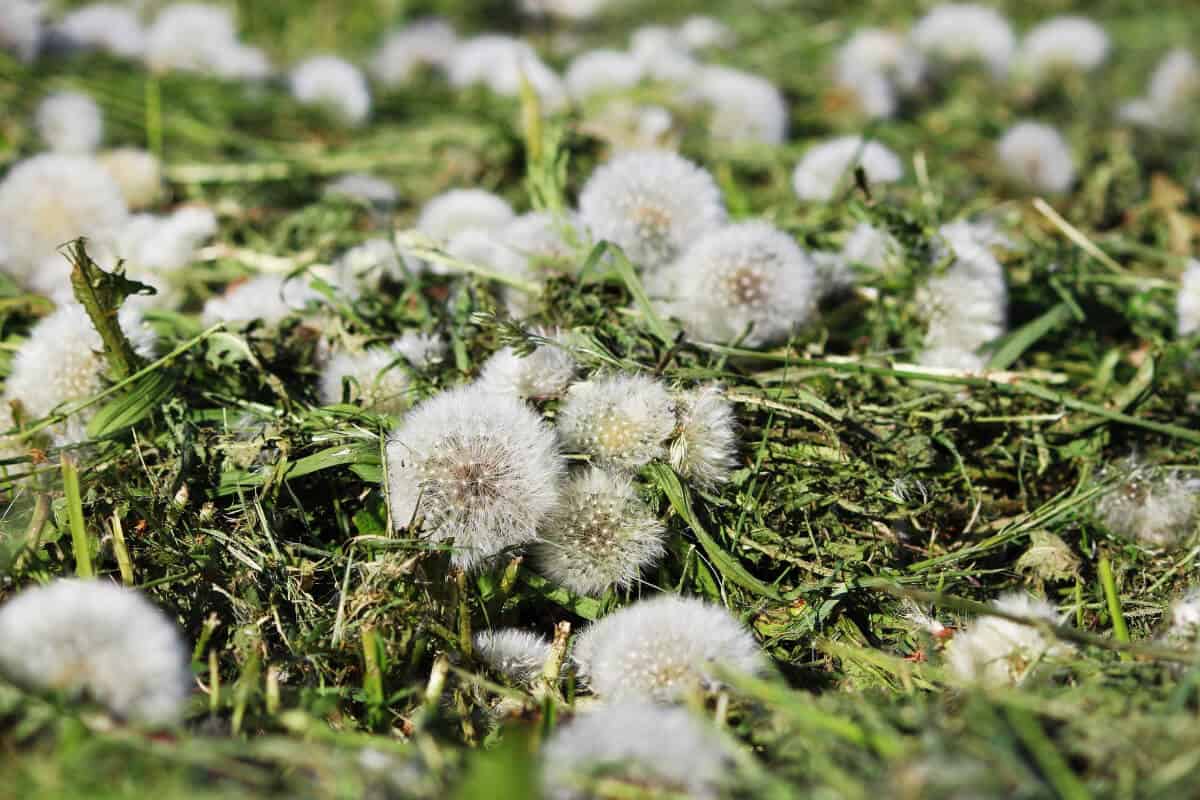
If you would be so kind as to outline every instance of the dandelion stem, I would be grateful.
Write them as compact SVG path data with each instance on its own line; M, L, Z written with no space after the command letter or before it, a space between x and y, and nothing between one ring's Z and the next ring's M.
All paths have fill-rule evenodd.
M77 465L70 456L64 453L61 457L64 491L66 496L68 519L71 536L73 554L76 562L76 574L82 578L90 578L94 576L90 543L88 539L82 509L82 502Z
M121 271L110 273L98 266L87 253L85 240L81 237L70 243L68 258L73 266L70 279L75 297L85 310L101 339L112 380L119 381L126 379L141 366L140 360L120 326L117 313L125 298L148 288L143 284L127 279Z
M1099 559L1098 568L1099 575L1112 623L1114 636L1117 641L1128 643L1130 639L1114 577L1110 561L1107 554L1102 552ZM1123 661L1129 659L1129 653L1121 653Z

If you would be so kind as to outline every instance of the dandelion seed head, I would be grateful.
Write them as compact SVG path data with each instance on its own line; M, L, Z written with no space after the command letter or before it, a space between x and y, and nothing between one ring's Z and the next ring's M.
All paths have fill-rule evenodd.
M530 260L506 245L499 234L478 229L460 231L452 237L445 248L447 254L464 262L489 269L502 275L521 281L533 281L535 277L531 269ZM536 299L527 294L503 285L499 292L510 315L517 317L527 316L536 306Z
M287 317L305 309L309 302L321 296L309 287L303 278L286 279L277 275L261 275L230 286L224 294L210 298L205 304L202 316L206 326L219 322L244 323L259 319L266 325L276 325Z
M993 616L984 616L975 620L957 633L947 646L945 653L947 672L958 683L994 686L1016 686L1026 681L1043 659L1067 658L1075 651L1072 646L1045 634L1036 627ZM1045 621L1052 625L1060 624L1063 618L1053 606L1022 591L1003 594L989 605L1004 613Z
M146 31L135 9L120 4L100 2L80 7L66 14L55 27L55 32L73 47L97 50L126 58L140 58L145 50Z
M343 253L334 263L335 283L352 297L359 297L365 289L376 290L384 280L404 280L406 265L410 270L424 263L413 259L411 264L402 263L400 254L391 239L376 237L367 240Z
M549 16L576 22L580 22L592 19L603 12L611 4L611 0L521 0L521 9L524 14L535 16Z
M608 240L621 247L633 264L651 271L666 266L686 247L701 235L725 223L726 211L718 187L709 172L669 151L635 151L622 154L597 169L587 181L579 197L580 218L596 240Z
M257 80L270 74L270 65L262 52L238 41L233 15L229 9L213 4L185 2L168 5L162 9L147 30L144 59L153 71L162 72L177 70L213 74L223 78Z
M646 75L654 80L677 84L687 84L701 67L678 31L664 26L648 25L633 31L630 40L630 52L642 65Z
M732 47L736 42L736 36L730 27L713 17L702 15L694 15L689 17L679 26L678 35L681 42L690 50L721 49Z
M783 96L776 86L761 76L724 66L706 66L696 72L690 85L689 98L706 105L710 111L708 130L713 139L733 143L782 144L786 139L788 127L788 109Z
M1150 80L1148 96L1152 103L1158 108L1170 111L1185 108L1200 99L1200 61L1189 51L1182 48L1177 48L1167 53L1156 68Z
M838 188L852 185L855 166L861 166L870 184L875 185L894 182L901 179L904 171L899 157L884 145L873 141L863 142L861 137L852 135L833 138L813 145L804 154L793 173L793 187L799 199L817 202L827 202L832 199Z
M395 350L385 347L376 347L360 352L337 352L322 366L318 388L319 398L324 405L343 403L343 385L349 383L349 402L361 405L364 409L383 414L399 414L409 406L410 377L402 365L397 363L401 357Z
M543 750L542 786L546 797L552 800L585 800L596 796L589 788L589 782L602 779L624 783L642 793L648 789L697 800L716 800L728 784L734 767L733 755L722 739L685 709L663 707L634 702L605 705L588 713L579 715L556 729Z
M725 608L696 599L670 595L660 595L623 608L604 617L585 630L577 640L573 654L582 675L594 693L609 702L640 697L660 701L673 701L693 687L711 690L721 685L711 672L714 665L750 674L763 672L764 663L755 639Z
M1008 174L1016 181L1036 191L1059 194L1069 190L1075 179L1074 160L1069 147L1059 132L1051 126L1031 121L1022 121L1012 126L997 143L997 155Z
M412 409L388 439L387 450L392 519L398 528L407 528L416 515L422 518L421 534L434 541L453 544L452 563L467 569L477 566L506 549L536 540L538 526L557 504L564 467L553 431L519 399L496 395L474 385L442 392Z
M517 684L532 685L541 676L544 665L550 656L551 645L545 638L537 634L514 628L482 631L474 636L475 649L480 659L495 671L505 676Z
M613 99L605 104L598 112L587 119L584 128L588 133L606 141L616 152L660 149L669 144L674 124L670 111L658 105L639 105L624 99Z
M135 210L149 208L159 200L162 194L162 165L158 158L147 151L136 148L118 148L99 153L96 158L98 162L117 184L128 208Z
M293 96L302 104L323 107L348 125L359 125L367 119L371 109L371 95L365 76L357 67L343 59L330 55L322 55L309 58L297 65L290 73L289 84Z
M856 31L853 35L839 50L836 57L835 70L840 82L851 83L859 73L871 73L883 76L898 89L904 92L914 92L922 83L927 67L923 56L906 37L893 31L879 28L863 28Z
M979 62L988 68L994 77L1001 78L1007 73L1016 49L1016 36L1009 21L995 9L972 3L946 3L934 7L913 26L910 36L917 48L933 59L944 64L957 65L969 62Z
M39 103L35 116L35 124L39 137L51 152L80 155L91 153L99 146L103 133L103 116L100 108L88 94L75 91L58 91L47 96Z
M1028 32L1021 44L1017 57L1018 69L1035 81L1040 81L1065 71L1090 72L1101 66L1109 55L1111 44L1108 35L1100 25L1090 18L1074 15L1064 15L1045 20Z
M443 360L448 350L447 342L439 335L410 330L401 334L391 345L393 350L399 354L415 368L424 369Z
M560 334L551 332L544 336L557 342L537 345L531 353L522 356L512 347L505 347L491 356L483 365L479 380L481 385L490 391L515 397L524 400L541 400L561 396L574 379L578 366L574 357L565 344L565 337Z
M661 382L639 374L613 374L571 385L558 412L557 422L559 434L568 449L588 454L600 464L629 468L637 468L665 454L663 443L675 427L674 405L670 394Z
M581 100L599 94L616 92L634 87L642 80L644 73L643 65L628 52L606 49L598 49L585 52L575 57L567 68L564 79L567 90L572 97Z
M501 241L513 251L523 256L534 269L554 269L574 273L576 252L568 237L582 241L581 225L575 213L568 213L560 217L548 212L537 211L519 215L499 231Z
M557 111L566 105L567 93L560 77L542 61L529 45L512 37L495 34L486 34L463 41L454 51L448 66L448 75L451 85L461 89L475 85L483 85L496 94L507 97L519 97L522 78L534 89L546 111Z
M1177 324L1177 332L1179 336L1187 336L1200 331L1200 259L1190 259L1182 276L1180 289L1176 300Z
M711 489L727 481L736 463L738 444L737 428L732 406L720 385L708 384L675 394L675 403L678 422L676 434L669 447L669 462L678 473L702 488Z
M445 244L458 233L469 230L480 230L486 232L496 232L511 223L516 218L512 207L502 198L490 192L479 189L452 189L436 196L426 202L421 211L416 224L417 229L438 242Z
M386 211L394 207L398 200L398 192L392 183L384 179L365 173L352 173L343 175L327 184L324 190L325 196L346 198L363 203L372 208Z
M37 54L43 35L43 22L45 14L45 4L40 0L6 0L4 14L0 16L0 48L13 52L21 60L27 62L32 61Z
M852 264L860 264L878 270L882 270L897 263L903 256L902 246L891 234L866 222L862 222L855 227L845 241L841 253L844 260Z
M1111 468L1121 476L1116 486L1101 497L1096 506L1096 514L1103 525L1119 537L1153 548L1173 548L1183 543L1193 534L1200 511L1200 481L1191 480L1176 471L1158 472L1131 459Z
M1193 644L1200 633L1200 587L1191 587L1171 604L1168 616L1168 626L1165 638L1170 642Z
M389 33L371 60L370 69L373 74L383 85L391 87L409 83L420 68L426 66L444 68L449 62L458 43L457 33L449 23L439 18L426 18L414 22Z

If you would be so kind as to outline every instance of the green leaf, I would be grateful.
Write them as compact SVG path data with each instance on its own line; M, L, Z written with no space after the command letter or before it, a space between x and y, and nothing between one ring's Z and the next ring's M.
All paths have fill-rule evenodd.
M171 393L175 385L175 380L173 376L163 371L157 371L148 374L136 381L127 393L102 406L88 424L87 431L90 438L96 439L103 438L138 423L161 405Z

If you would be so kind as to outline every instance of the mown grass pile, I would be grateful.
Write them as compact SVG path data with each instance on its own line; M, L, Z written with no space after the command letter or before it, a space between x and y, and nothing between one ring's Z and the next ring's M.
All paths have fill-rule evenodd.
M573 0L96 5L13 0L0 26L0 360L4 512L0 540L0 797L166 797L1164 797L1200 792L1200 591L1195 560L1200 551L1200 15L1117 0L1031 4L836 3Z

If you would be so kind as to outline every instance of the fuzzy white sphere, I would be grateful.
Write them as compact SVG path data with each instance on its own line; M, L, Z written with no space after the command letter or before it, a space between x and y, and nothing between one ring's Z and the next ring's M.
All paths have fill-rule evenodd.
M103 135L103 114L96 102L86 93L74 91L60 91L47 96L39 103L34 120L39 137L50 151L66 154L89 154L98 147Z
M1165 638L1170 642L1194 645L1200 632L1200 587L1192 587L1179 597L1171 604L1167 618L1168 622Z
M418 369L423 369L443 361L448 351L448 346L445 340L438 335L413 330L409 330L401 334L391 345L392 349L399 354L414 367Z
M551 650L550 642L540 635L514 628L508 628L491 631L481 631L475 635L474 646L479 658L494 670L518 684L531 685L540 677Z
M146 150L125 147L109 150L97 154L97 160L100 165L117 183L128 207L135 210L147 208L155 204L162 196L162 165L158 158Z
M515 220L515 214L510 204L499 196L482 189L452 189L433 197L424 204L416 222L416 229L444 246L456 235L465 231L475 230L491 233L497 232ZM445 273L446 267L431 264L432 271Z
M86 695L122 718L150 725L168 725L180 720L189 691L190 678L189 653L175 623L140 593L102 580L59 579L47 584L24 589L0 607L0 671L18 684L37 690L62 691L74 695Z
M146 63L152 70L162 72L177 70L210 73L237 41L236 28L231 10L217 5L194 2L183 2L169 5L161 10L147 30L144 56Z
M326 405L343 403L343 385L349 385L349 402L360 405L368 410L383 414L399 414L409 406L409 390L411 382L400 355L391 348L376 347L360 352L339 352L332 356L322 367L319 379L318 392L321 402Z
M737 427L732 407L722 386L710 384L674 394L678 422L676 435L669 445L669 462L678 473L702 488L711 489L727 481L736 464L738 441Z
M421 519L420 532L425 538L453 546L452 564L466 568L475 568L506 549L536 540L538 527L558 502L564 466L553 431L520 400L488 392L475 385L447 390L413 408L387 440L387 461L392 519L398 529L408 529L415 519Z
M664 552L665 527L638 497L628 477L593 467L574 474L564 486L559 503L540 526L540 539L533 549L538 569L549 579L579 594L598 596L610 588L627 589L639 579L641 572L658 561Z
M725 48L732 47L736 41L736 35L730 27L715 18L703 15L693 15L684 20L678 28L679 38L686 47L692 50L702 50L712 48Z
M1176 303L1177 321L1177 332L1179 336L1187 336L1200 331L1200 259L1189 259L1181 279L1181 284Z
M588 454L598 464L634 469L665 455L664 442L675 428L674 402L665 386L658 380L639 374L614 374L600 377L572 385L558 411L557 424L559 434L566 449Z
M292 95L303 104L325 108L347 124L358 125L366 121L371 109L371 97L365 76L357 67L343 59L330 55L322 55L309 58L297 65L290 73L289 84Z
M612 0L521 0L520 5L522 12L529 15L542 16L550 16L566 20L578 22L589 20L601 13L611 4Z
M723 66L706 66L696 72L691 81L689 95L692 99L705 105L710 111L708 130L713 139L734 143L756 143L778 145L785 141L789 124L787 104L782 94L774 84L758 75Z
M80 7L66 14L55 27L55 31L74 47L98 50L126 58L140 58L145 49L146 31L135 9L114 3L100 2Z
M482 366L479 383L489 391L516 397L523 400L539 400L561 396L574 379L578 366L574 357L566 345L565 338L558 334L551 334L546 337L552 341L536 346L532 352L524 355L520 354L512 347L505 347L491 356Z
M71 302L43 318L30 330L29 337L16 351L5 387L4 403L18 400L30 420L47 417L65 405L89 399L104 389L107 363L103 355L103 343L82 306ZM99 408L93 404L47 429L56 446L85 441L87 424ZM136 312L126 308L119 316L120 326L139 355L147 358L154 352L155 336Z
M1008 19L994 9L973 3L946 3L933 8L915 24L910 34L915 45L928 56L944 64L957 65L968 62L977 62L985 65L996 78L1002 77L1007 73L1016 49L1016 36Z
M991 686L1013 686L1025 682L1044 659L1055 659L1069 657L1075 649L1070 645L1044 633L1036 627L993 616L985 616L977 619L955 634L945 651L945 664L949 676L958 683ZM992 602L991 606L1000 611L1057 625L1064 619L1052 605L1019 591L1003 595Z
M902 248L899 242L887 232L863 221L853 229L843 244L841 255L848 264L860 264L879 271L898 262L903 256Z
M388 34L371 60L370 71L384 86L398 86L408 83L422 66L446 67L459 41L454 28L446 21L435 17L416 21Z
M901 96L915 92L923 81L926 69L925 58L906 37L885 29L868 28L858 30L838 51L835 60L834 74L837 85L854 95L860 110L869 117L886 118L893 116L898 108Z
M622 154L596 169L585 184L579 196L580 219L596 240L607 240L619 246L634 265L652 271L666 266L699 237L724 223L727 215L718 185L707 171L678 155L667 151L638 151Z
M537 277L532 273L529 259L507 246L500 235L477 229L461 231L449 240L445 248L447 254L466 263L485 268L504 276L522 281L535 282ZM532 313L536 306L536 299L528 294L506 286L500 286L499 293L509 314L514 317L522 317Z
M1151 548L1172 548L1188 541L1193 533L1200 511L1200 480L1189 479L1183 474L1174 471L1157 473L1133 460L1116 467L1122 474L1116 486L1100 498L1096 507L1096 514L1103 525L1118 536Z
M310 288L303 277L289 279L276 275L261 275L230 286L224 294L210 298L205 304L202 315L205 324L210 325L217 322L244 323L259 319L268 326L277 324L289 316L303 311L309 302L320 297L316 291Z
M518 97L523 80L528 83L539 97L545 110L554 112L566 105L567 93L560 77L542 61L528 44L508 36L493 34L486 34L463 41L455 50L448 66L448 78L453 87L464 88L475 85L483 85L496 94L508 97Z
M341 197L357 201L379 210L390 210L398 202L398 193L395 187L390 181L366 173L350 173L339 177L326 185L324 191L324 196Z
M754 636L725 608L693 598L665 594L621 608L593 624L577 639L573 654L582 676L595 694L607 701L641 697L658 701L676 700L693 686L708 690L721 685L711 671L714 665L750 674L763 672L764 661Z
M585 240L577 215L570 212L560 216L548 212L534 211L519 216L499 230L499 236L505 245L525 258L534 272L549 270L576 272L576 246Z
M32 61L39 49L43 35L42 25L45 14L45 3L41 0L5 0L4 14L0 14L0 48L14 52L19 59L27 62Z
M567 68L564 79L567 90L574 99L582 100L597 94L613 93L634 87L642 80L644 73L643 65L630 54L622 51L602 49L585 52L574 58Z
M602 108L587 118L583 128L590 134L607 142L613 150L617 152L661 149L669 147L673 138L674 121L670 111L659 105L640 105L623 98L614 98L604 104Z
M593 782L602 779L609 785L627 786L631 796L647 794L708 800L724 796L724 789L729 786L735 765L731 752L719 735L685 709L667 708L632 701L605 705L559 726L544 746L542 757L542 788L547 800L584 800L601 796L590 787Z
M415 259L410 265L402 261L400 254L391 239L376 237L367 240L345 252L337 258L334 264L336 284L351 297L358 297L366 290L376 290L384 280L402 280L406 275L406 265L410 270L420 265Z
M648 25L633 31L630 40L630 52L641 63L647 75L654 80L677 84L687 84L701 67L679 31L664 26Z
M1022 121L1012 126L998 141L996 147L997 154L1004 168L1012 179L1036 191L1056 194L1068 191L1075 180L1074 160L1067 142L1055 128L1045 124L1029 121Z
M152 296L137 296L129 302L141 309L174 305L181 296L171 285L171 276L194 261L201 246L217 232L217 218L210 209L198 206L185 206L168 215L137 214L131 217L120 229L97 241L91 256L104 268L112 270L121 262L129 277L152 286L159 292Z
M1039 81L1063 71L1091 72L1101 66L1110 54L1111 42L1103 27L1090 18L1074 15L1064 15L1041 22L1026 34L1017 56L1018 70L1033 80Z
M690 335L706 341L726 343L746 334L742 341L746 346L755 347L780 341L806 322L814 309L819 289L817 271L813 262L791 237L766 222L750 221L719 228L698 239L667 272L667 281L674 290L673 310L679 315Z
M861 166L870 184L875 185L896 182L903 177L904 169L900 158L886 146L874 141L865 141L856 134L834 138L815 144L808 148L793 172L793 189L801 200L823 202L831 200L838 188L852 184L855 166Z

